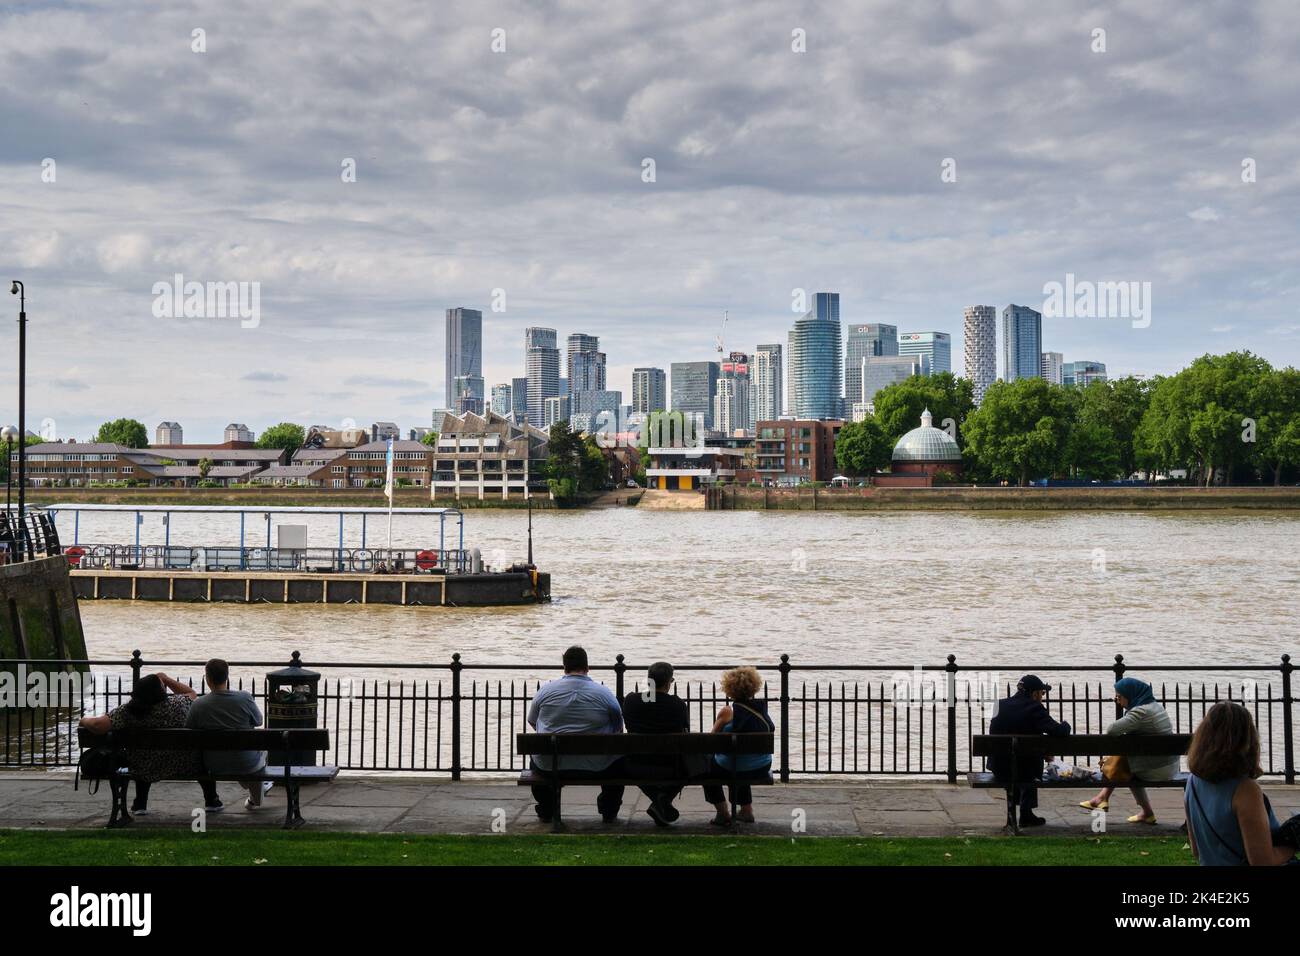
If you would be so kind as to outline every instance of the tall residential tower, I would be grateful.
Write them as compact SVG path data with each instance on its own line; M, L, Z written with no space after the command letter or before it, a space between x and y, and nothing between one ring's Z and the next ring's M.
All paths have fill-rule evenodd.
M963 328L964 346L964 376L973 383L974 400L977 405L981 402L987 389L997 379L996 334L996 311L995 306L978 305L965 308Z

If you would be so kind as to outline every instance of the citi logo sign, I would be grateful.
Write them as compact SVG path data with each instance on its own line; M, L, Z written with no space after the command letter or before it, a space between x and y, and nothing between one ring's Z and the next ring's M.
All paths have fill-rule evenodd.
M50 925L57 928L130 928L136 937L149 936L151 931L151 893L82 893L77 885L73 885L68 893L56 893L51 898Z

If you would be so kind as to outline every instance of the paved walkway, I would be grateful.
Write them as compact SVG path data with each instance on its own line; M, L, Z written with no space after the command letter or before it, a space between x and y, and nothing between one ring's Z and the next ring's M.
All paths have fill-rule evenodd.
M1002 793L928 781L838 781L802 782L755 789L757 823L742 828L744 832L788 836L795 820L802 820L809 835L910 836L997 835L1004 820ZM342 831L469 834L493 832L494 819L512 833L550 832L536 819L528 790L504 779L451 782L444 778L388 775L347 775L332 783L302 789L302 811L309 828ZM84 786L74 792L71 772L0 771L0 828L98 828L107 820L110 799L105 789L92 796ZM596 812L594 788L565 788L565 827L573 832L661 833L645 813L647 800L638 790L628 789L618 823L604 826ZM1107 823L1110 834L1177 834L1182 821L1181 790L1153 790L1151 795L1160 821L1155 827L1124 823L1134 808L1127 791L1117 791ZM150 814L135 819L140 827L187 828L201 797L197 784L165 783L153 787ZM242 788L232 784L219 785L226 811L208 817L209 828L279 826L283 815L283 796L278 788L269 795L264 810L250 813L243 808ZM1090 814L1074 805L1092 792L1044 791L1039 812L1049 823L1036 833L1080 836L1090 832ZM698 787L691 787L676 801L682 817L670 832L719 832L707 824L713 813ZM1300 787L1268 786L1267 790L1279 819L1300 811Z

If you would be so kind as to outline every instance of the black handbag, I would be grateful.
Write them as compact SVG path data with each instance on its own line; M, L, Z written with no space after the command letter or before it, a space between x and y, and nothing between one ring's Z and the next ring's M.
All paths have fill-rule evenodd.
M85 749L80 756L74 776L74 790L78 789L80 777L84 777L93 784L93 788L88 788L91 794L97 793L99 784L102 780L110 778L120 769L127 765L127 754L123 748L104 744Z

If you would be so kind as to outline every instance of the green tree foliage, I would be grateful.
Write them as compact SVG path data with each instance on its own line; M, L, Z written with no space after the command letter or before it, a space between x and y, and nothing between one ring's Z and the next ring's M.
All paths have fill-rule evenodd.
M1279 486L1284 466L1300 467L1300 371L1293 368L1270 371L1261 388L1266 410L1259 419L1257 435L1258 461L1262 472L1271 472L1272 483Z
M1285 389L1276 384L1273 371L1266 361L1245 350L1217 356L1206 354L1175 375L1160 380L1152 387L1150 404L1137 429L1135 439L1138 460L1147 470L1186 468L1208 487L1219 469L1230 475L1235 466L1261 463L1260 424L1274 410L1270 400L1280 400ZM1273 422L1273 435L1281 435L1286 429L1284 414ZM1248 422L1254 422L1254 441L1249 440Z
M882 469L889 465L895 442L890 440L880 422L871 415L860 422L847 423L840 429L835 448L837 466L843 474L857 476L869 475L873 470Z
M439 433L435 431L432 431L422 437L421 442L425 445L431 447L435 447L439 437Z
M1027 484L1030 479L1053 474L1063 460L1072 417L1071 401L1064 388L1051 385L1041 378L1024 378L1010 382L1000 381L993 383L986 392L982 403L966 420L965 431L968 448L993 476Z
M197 466L199 474L201 480L206 480L214 464L213 460L208 457L203 457L198 461Z
M291 454L303 445L305 437L305 430L303 426L287 422L281 422L264 430L256 441L257 448L266 449L281 449L286 450Z
M131 448L143 448L149 445L147 430L141 422L125 417L101 425L93 441L100 443L118 444Z
M0 465L0 481L8 481L10 464L9 454L5 453L0 453L0 458L4 458ZM44 439L37 435L26 435L25 446L30 447L43 443ZM12 454L17 455L17 441L13 446ZM5 443L0 442L0 449L6 449ZM16 475L17 467L15 463L14 470Z
M903 434L919 426L922 412L929 408L937 427L950 417L957 425L958 445L966 445L962 433L962 426L974 408L974 396L972 382L963 378L958 378L947 371L930 376L914 376L881 389L874 397L874 416L893 446Z
M548 486L557 499L568 500L581 494L603 488L608 481L608 466L594 436L585 436L571 430L568 423L562 421L554 424L549 432L547 470Z

